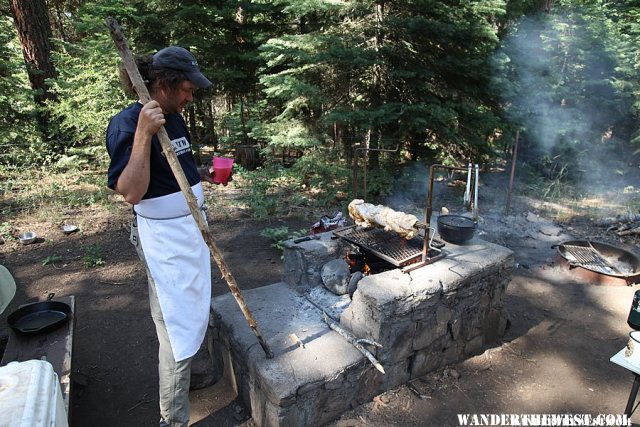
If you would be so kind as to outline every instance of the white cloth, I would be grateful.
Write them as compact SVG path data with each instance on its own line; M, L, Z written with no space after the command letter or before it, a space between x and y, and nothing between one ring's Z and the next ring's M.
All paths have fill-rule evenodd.
M208 323L211 294L211 270L209 249L201 234L193 217L189 215L166 219L153 219L138 214L137 222L140 240L149 270L155 283L158 299L169 337L175 360L180 361L195 355L203 341ZM151 214L153 210L147 209L145 213ZM166 202L158 199L159 204Z
M151 219L171 219L182 216L190 215L190 209L182 192L176 192L171 194L151 199L142 200L134 206L134 210L138 216L142 216ZM197 201L198 206L202 207L204 204L204 191L201 182L191 187Z

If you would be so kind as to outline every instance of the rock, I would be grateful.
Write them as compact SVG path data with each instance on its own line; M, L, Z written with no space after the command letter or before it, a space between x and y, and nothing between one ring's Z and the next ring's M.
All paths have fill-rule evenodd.
M351 275L348 286L348 292L350 297L352 298L355 291L356 291L358 282L362 279L363 275L363 273L358 271Z
M538 240L539 237L539 233L533 229L526 230L525 237L528 237L535 240Z
M351 301L350 297L347 295L337 295L323 286L316 286L307 293L305 294L305 298L317 307L323 310L331 317L335 319L339 319L343 311L350 305Z
M338 295L343 295L348 293L348 287L350 276L349 266L344 259L335 259L324 264L321 271L321 279L326 288Z
M541 220L540 216L531 212L527 212L526 217L527 221L534 223L540 222Z
M548 236L558 236L562 232L562 228L552 225L544 225L540 227L540 233L541 233Z

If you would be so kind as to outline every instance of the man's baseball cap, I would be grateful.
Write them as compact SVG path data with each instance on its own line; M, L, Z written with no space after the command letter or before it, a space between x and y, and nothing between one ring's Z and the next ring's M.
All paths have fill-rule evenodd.
M196 58L187 50L178 46L170 46L158 51L153 57L153 66L167 68L182 71L191 82L198 88L205 88L213 84L200 72Z

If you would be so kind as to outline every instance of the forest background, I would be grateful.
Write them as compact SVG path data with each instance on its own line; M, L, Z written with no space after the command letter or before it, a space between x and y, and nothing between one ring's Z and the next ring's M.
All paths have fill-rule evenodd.
M152 0L4 0L0 1L0 189L5 198L1 212L5 218L46 205L48 200L61 200L70 207L110 201L112 193L105 188L106 153L103 134L110 117L133 100L122 92L117 71L119 58L103 20L110 15L121 23L134 54L150 54L170 44L190 48L214 86L199 92L185 114L200 163L208 163L211 153L235 156L248 207L257 218L277 215L290 206L330 206L354 195L352 167L367 152L367 197L380 198L397 191L400 177L411 184L411 164L494 165L510 158L515 142L520 141L519 174L531 177L523 189L548 198L559 192L576 194L592 189L601 169L623 175L629 166L637 169L640 129L640 0L444 0L334 0L174 1ZM31 176L63 175L64 183L32 184L26 192L25 171ZM6 218L0 222L4 235L12 228Z
M367 199L415 215L424 206L428 166L435 163L464 166L469 162L481 164L479 236L515 250L517 263L507 303L515 315L510 336L522 338L504 346L504 353L491 352L493 369L465 370L454 391L415 411L405 410L406 394L389 402L387 420L374 409L368 419L386 426L415 415L419 420L448 419L465 401L469 412L502 412L508 406L532 411L532 398L541 413L588 412L617 413L630 379L607 359L626 342L626 317L633 289L571 286L555 278L548 284L529 278L545 268L551 244L540 239L537 205L521 203L523 214L499 218L513 158L517 151L515 194L526 199L542 199L564 216L567 206L606 216L640 209L640 0L5 0L0 0L0 260L15 276L19 292L4 316L28 301L52 294L77 297L73 355L74 425L157 425L156 335L148 313L145 273L129 243L130 206L106 186L105 132L109 118L135 99L122 91L117 70L120 59L104 22L109 15L119 21L135 54L151 54L170 44L190 48L214 86L197 92L185 115L198 161L206 165L213 154L235 156L238 166L230 186L206 186L208 216L215 236L242 290L281 281L282 263L268 238L279 244L293 233L304 234L321 215L343 210L354 195L355 171L360 172L358 197L363 197L362 172L367 171ZM602 229L581 232L580 222L564 222L563 229L577 237L600 240ZM238 414L233 405L214 415L213 426ZM624 241L614 234L605 241L640 248L637 235ZM27 230L39 235L35 244L22 246L18 237ZM0 316L0 354L7 343L9 328ZM213 273L215 296L228 290L221 277ZM455 189L461 206L463 186L438 185L439 189ZM61 225L77 225L80 231L66 236ZM618 204L616 192L628 196ZM207 393L201 403L219 394Z

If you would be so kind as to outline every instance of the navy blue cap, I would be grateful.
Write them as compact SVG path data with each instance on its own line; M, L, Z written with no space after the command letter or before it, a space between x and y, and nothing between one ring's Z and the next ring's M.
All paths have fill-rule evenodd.
M184 72L187 78L198 88L206 88L212 84L200 71L196 58L187 50L178 46L170 46L159 51L153 55L153 66L167 68L177 70Z

